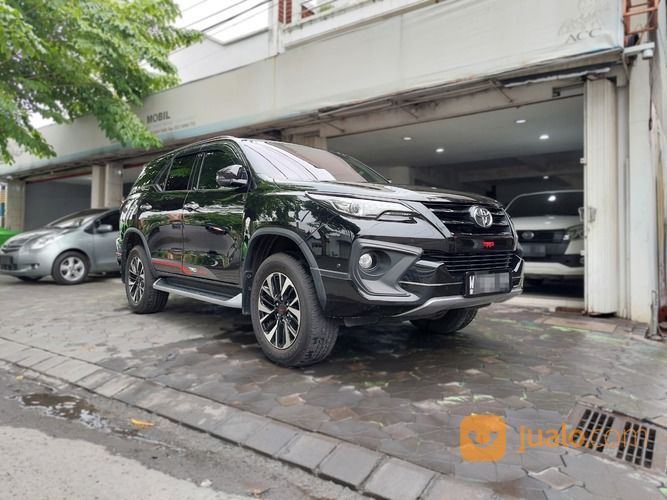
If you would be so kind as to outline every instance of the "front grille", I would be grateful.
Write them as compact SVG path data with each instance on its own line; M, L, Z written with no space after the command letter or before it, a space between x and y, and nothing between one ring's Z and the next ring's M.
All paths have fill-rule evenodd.
M513 252L499 252L484 254L448 254L444 252L431 250L424 250L421 259L438 262L443 262L448 272L452 275L456 275L474 271L510 271Z
M0 247L0 250L6 253L9 253L14 252L21 248L23 246L23 242L21 242L17 244L16 243L8 244L3 245L5 246Z
M0 255L0 270L6 270L10 271L15 270L17 269L17 265L14 262L13 258L10 256L4 255Z
M524 242L529 243L529 242L542 243L562 242L565 235L565 231L543 230L538 230L534 231L528 230L517 230L520 242Z
M509 220L504 210L501 208L488 205L477 204L486 208L493 214L493 224L488 228L484 228L477 225L472 218L469 211L471 207L476 204L460 203L425 203L423 204L438 217L453 234L461 235L498 234L507 234L511 233Z

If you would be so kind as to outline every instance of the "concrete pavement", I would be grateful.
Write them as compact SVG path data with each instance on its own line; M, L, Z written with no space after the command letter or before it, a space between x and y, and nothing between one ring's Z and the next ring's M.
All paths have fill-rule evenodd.
M25 284L0 277L1 359L146 409L286 461L374 495L390 498L436 497L457 487L472 489L467 493L487 498L498 494L529 498L662 497L664 470L629 466L594 453L563 447L520 450L520 426L547 427L563 424L578 403L664 424L667 407L666 348L632 333L634 325L618 321L588 319L502 305L486 309L463 333L450 337L426 337L406 324L344 330L330 361L301 370L279 368L266 361L256 344L249 322L237 312L173 297L164 313L139 317L128 312L119 279L98 280L76 287L59 287L51 283ZM476 463L462 460L458 427L465 416L475 413L501 415L507 424L507 453L498 461ZM412 478L393 485L392 478Z

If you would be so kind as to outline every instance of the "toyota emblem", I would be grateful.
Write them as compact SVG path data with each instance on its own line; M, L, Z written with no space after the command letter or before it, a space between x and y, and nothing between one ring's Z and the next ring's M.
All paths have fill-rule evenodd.
M489 228L493 223L493 217L491 213L487 208L476 205L470 207L469 212L471 217L477 225L483 228Z

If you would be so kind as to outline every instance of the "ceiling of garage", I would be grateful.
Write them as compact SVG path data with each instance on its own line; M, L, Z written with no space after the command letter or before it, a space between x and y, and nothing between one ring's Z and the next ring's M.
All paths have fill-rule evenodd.
M574 97L544 103L450 119L417 124L329 139L328 149L349 154L373 166L407 166L422 167L503 158L579 150L583 149L583 97ZM548 134L548 140L540 140L541 134ZM527 120L522 124L515 123L517 119ZM444 148L444 152L435 152L439 148ZM412 137L408 142L404 137Z

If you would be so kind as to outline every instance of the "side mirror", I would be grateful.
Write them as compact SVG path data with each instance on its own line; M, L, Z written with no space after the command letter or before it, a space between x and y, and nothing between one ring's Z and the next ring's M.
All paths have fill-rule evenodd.
M96 233L101 234L113 232L114 230L113 226L110 224L100 224L100 225L96 227Z
M235 164L223 168L218 171L216 175L216 183L221 187L245 186L248 182L248 175L246 169L241 165Z

